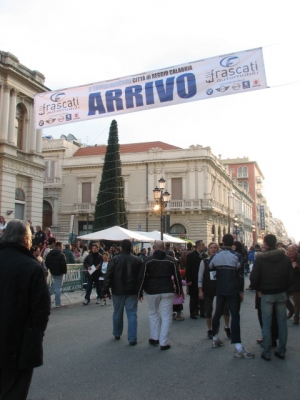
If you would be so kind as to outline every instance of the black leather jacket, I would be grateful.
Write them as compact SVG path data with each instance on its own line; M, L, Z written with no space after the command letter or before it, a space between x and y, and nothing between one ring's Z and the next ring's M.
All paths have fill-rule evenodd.
M137 295L138 289L138 277L143 264L141 258L133 255L129 252L122 252L121 254L113 257L109 262L107 271L105 275L103 289L104 293L108 293L110 287L112 290L112 295Z
M156 250L153 255L154 256L149 257L144 266L142 267L139 278L139 290L138 297L142 297L143 291L145 290L147 294L174 293L181 294L182 286L180 274L174 258L167 255L165 251L160 250Z

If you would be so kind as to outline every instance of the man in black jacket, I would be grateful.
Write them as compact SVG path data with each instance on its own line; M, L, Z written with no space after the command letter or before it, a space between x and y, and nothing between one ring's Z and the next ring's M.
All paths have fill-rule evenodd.
M63 279L63 274L67 274L67 267L66 260L65 256L62 251L62 242L56 242L54 248L48 253L45 261L46 267L50 270L52 277L52 284L50 288L50 296L52 295L55 289L55 308L61 308L61 300L60 298L61 294L61 290Z
M208 257L208 255L205 251L205 243L201 240L195 241L196 249L187 255L186 260L186 284L188 288L188 293L190 297L190 301L189 305L190 311L190 318L197 319L197 315L199 315L198 307L200 302L200 316L205 319L205 308L204 301L199 299L198 292L198 275L200 263L202 260Z
M244 298L244 273L239 254L232 250L234 239L231 234L225 234L223 238L224 247L221 251L213 256L209 264L209 268L216 271L216 292L217 296L216 303L216 310L213 318L212 325L213 336L212 347L217 348L225 344L219 339L218 334L220 317L223 313L224 307L227 301L231 316L231 343L235 345L234 357L241 358L251 359L255 357L252 353L249 352L242 346L240 328L240 306Z
M26 400L34 368L43 365L43 358L42 343L50 312L50 301L49 294L45 280L43 269L29 250L31 246L31 234L29 225L20 220L13 220L8 223L0 250L0 398Z
M92 246L91 251L88 256L84 260L84 267L86 270L86 275L87 279L86 286L86 292L85 299L82 305L87 306L90 302L90 296L92 292L93 283L95 284L97 293L97 299L96 304L100 304L103 305L102 300L102 295L101 288L99 282L99 272L100 264L102 263L103 259L101 254L99 254L99 247L97 243L93 243Z
M160 345L161 350L167 350L171 347L168 343L172 321L172 316L174 293L180 294L182 290L181 278L174 258L165 254L163 241L157 240L155 243L153 256L149 257L145 264L140 271L139 282L139 288L138 297L142 302L143 290L146 290L149 307L149 313L150 335L149 343L152 345ZM161 314L161 325L160 322L159 307Z
M109 293L109 288L112 288L114 312L113 313L113 334L116 340L119 340L123 331L123 321L124 307L126 311L128 322L128 340L131 346L135 346L137 343L137 304L138 300L137 295L138 281L139 273L143 264L141 258L131 254L131 244L130 240L126 239L122 241L122 253L113 257L109 262L107 271L104 280L103 290L106 295Z
M257 253L253 269L250 278L251 284L251 288L261 293L261 308L263 324L262 331L263 341L262 346L263 350L261 357L267 361L271 361L271 351L272 341L271 330L273 306L275 306L279 333L279 345L275 352L275 356L281 359L285 358L287 338L287 328L286 305L287 297L286 292L292 285L294 273L291 262L285 254L284 249L280 248L276 249L276 244L277 240L275 235L269 234L264 237L264 245L267 250L263 253Z

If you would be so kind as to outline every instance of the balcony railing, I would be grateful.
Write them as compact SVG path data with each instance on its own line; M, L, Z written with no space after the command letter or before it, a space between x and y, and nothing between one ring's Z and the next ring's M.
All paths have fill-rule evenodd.
M93 213L95 210L95 203L75 203L74 206L74 212L77 213Z
M47 177L49 178L44 178L43 181L44 184L61 184L61 178L59 177L53 177L51 178Z

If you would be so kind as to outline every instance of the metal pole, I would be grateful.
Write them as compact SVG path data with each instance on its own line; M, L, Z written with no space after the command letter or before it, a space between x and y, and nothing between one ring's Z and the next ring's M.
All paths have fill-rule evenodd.
M163 196L161 191L160 202L161 218L161 239L163 242Z

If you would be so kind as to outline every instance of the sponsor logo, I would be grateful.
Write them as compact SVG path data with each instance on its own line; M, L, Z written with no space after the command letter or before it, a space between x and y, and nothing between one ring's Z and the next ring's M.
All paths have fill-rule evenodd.
M213 69L209 71L205 72L205 79L206 83L211 84L215 82L221 82L228 85L230 81L234 82L237 81L237 78L251 79L251 77L255 78L255 75L259 75L259 69L256 61L251 61L243 65L236 65L239 61L238 57L225 57L220 64L224 67L219 69Z
M260 86L259 80L257 79L253 81L253 85L251 86L256 87Z
M207 95L212 95L213 93L213 89L208 89L206 92Z
M63 122L64 120L64 116L60 116L58 119L59 122Z
M245 81L241 83L243 84L242 85L243 89L249 89L250 87L250 81Z
M229 86L220 86L222 87L215 89L220 92L224 92L228 90Z
M239 83L236 83L231 87L235 90L239 90L241 86Z
M53 118L55 119L51 118L48 120L45 121L49 124L51 124L57 119Z
M39 126L43 126L44 125L44 121L42 120L39 121Z
M220 65L224 67L230 67L234 66L238 64L240 60L239 61L239 57L235 56L227 57L223 58L220 62Z
M67 114L66 117L66 121L71 121L72 119L72 114Z
M73 120L74 119L80 119L79 113L75 113L74 116Z
M65 93L63 92L56 92L58 93L53 93L50 97L51 101L56 102L58 102L64 99L65 95Z

